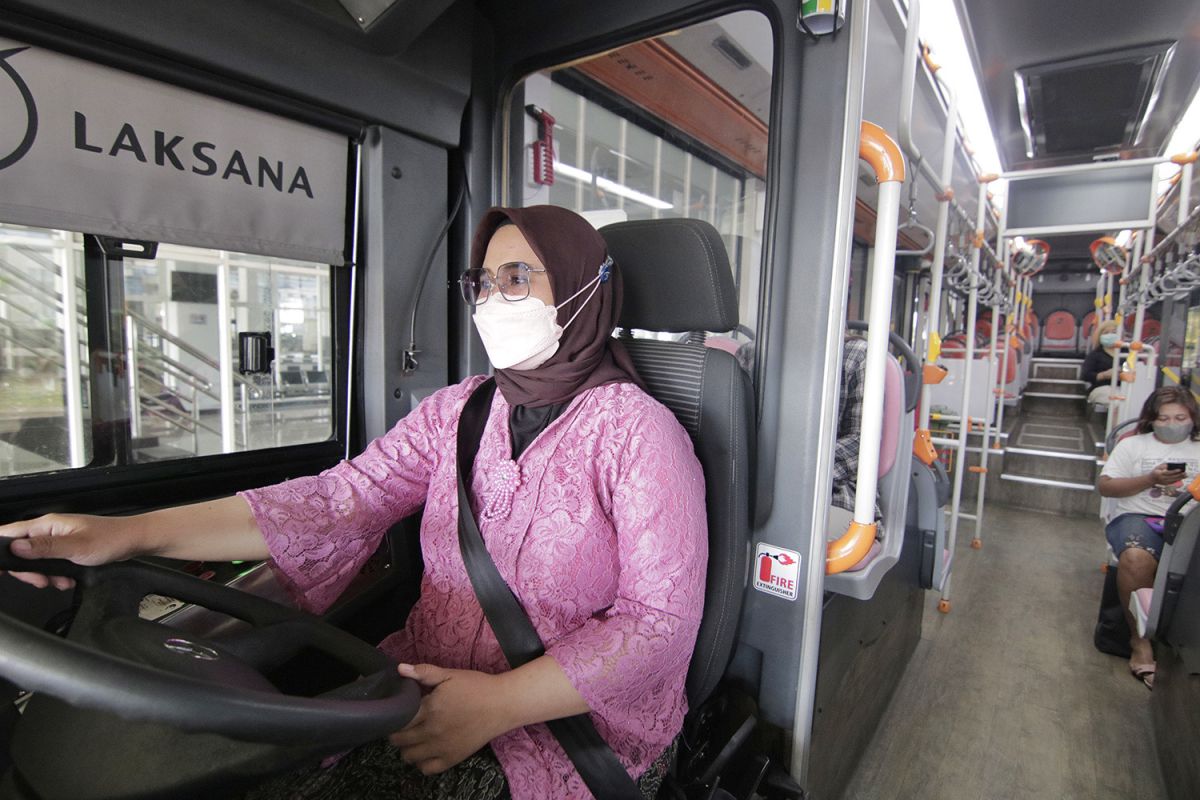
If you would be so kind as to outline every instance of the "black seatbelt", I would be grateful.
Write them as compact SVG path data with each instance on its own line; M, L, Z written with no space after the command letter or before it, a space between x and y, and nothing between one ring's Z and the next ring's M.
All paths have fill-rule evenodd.
M457 435L458 529L460 548L471 583L487 619L511 667L515 669L543 655L545 651L540 637L516 596L500 574L484 543L470 506L467 485L489 413L496 386L494 379L489 378L472 393L461 413ZM575 766L585 783L598 800L641 800L642 795L636 784L596 729L588 712L580 715L551 720L546 723Z

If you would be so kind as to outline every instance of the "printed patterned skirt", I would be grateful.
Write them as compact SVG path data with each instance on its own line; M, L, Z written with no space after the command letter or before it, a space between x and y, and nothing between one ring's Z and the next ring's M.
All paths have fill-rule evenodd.
M247 793L243 800L349 800L353 798L412 798L416 800L511 800L503 770L492 750L487 746L442 774L427 776L400 758L400 751L383 740L358 747L329 768L309 768L281 776ZM677 751L677 741L655 760L637 782L644 799L654 800Z

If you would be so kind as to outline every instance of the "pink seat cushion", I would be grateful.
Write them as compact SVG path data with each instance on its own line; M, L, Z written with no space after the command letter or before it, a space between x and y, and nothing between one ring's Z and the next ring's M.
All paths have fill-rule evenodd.
M736 356L740 347L738 342L728 337L720 336L708 336L705 340L705 345L711 348L722 350Z
M885 385L883 419L881 431L880 452L878 474L881 478L889 472L896 461L900 429L904 413L904 396L903 371L896 359L889 354L885 368Z
M870 564L880 553L883 547L877 539L872 545L868 552L858 563L846 570L848 572L855 572L860 571Z

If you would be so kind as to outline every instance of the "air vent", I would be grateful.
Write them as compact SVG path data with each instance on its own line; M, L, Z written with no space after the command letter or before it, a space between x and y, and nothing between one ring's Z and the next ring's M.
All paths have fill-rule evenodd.
M1139 144L1175 48L1175 43L1162 43L1022 68L1014 72L1018 102L1027 145L1026 154L1028 158L1075 155L1102 155L1132 148Z
M740 70L744 70L750 67L754 63L751 59L741 48L725 35L721 35L714 39L712 43L713 47L717 50Z

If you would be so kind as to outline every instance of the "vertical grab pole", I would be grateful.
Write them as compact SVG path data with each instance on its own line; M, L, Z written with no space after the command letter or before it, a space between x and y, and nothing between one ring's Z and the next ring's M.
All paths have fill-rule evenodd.
M955 552L960 511L963 478L966 471L966 448L970 427L969 405L974 351L974 334L977 312L977 300L980 260L984 240L987 203L987 185L999 176L988 174L979 177L980 186L977 215L977 226L971 262L973 281L968 297L962 395L952 499L951 521L948 542L950 553ZM949 612L952 576L951 572L946 576L938 611Z
M983 523L983 511L985 499L992 426L990 421L996 405L990 405L985 415L980 461L978 469L978 484L975 511L975 534L971 542L972 549L982 549L981 535ZM995 399L1002 410L1004 404L1004 388L1008 362L1009 340L1007 333L1000 342L1005 354L1003 359L998 359L996 351L1000 326L999 316L1000 308L998 301L994 301L991 310L992 319L990 348L988 362L988 371L1002 363L1004 368L997 370L1000 389ZM995 269L995 280L1000 283L1004 276L1003 266L997 265ZM1004 240L998 236L997 245L1004 248ZM999 428L996 428L996 441L999 441ZM998 298L1000 293L996 293L993 297Z
M943 156L940 175L942 190L936 197L938 203L933 258L931 269L928 309L925 326L926 336L925 365L934 365L940 355L941 346L940 335L943 275L949 220L950 205L955 195L952 188L954 158L956 141L957 95L950 86L937 75L936 67L927 58L927 62L933 70L948 97L948 113L943 142ZM918 430L927 432L930 424L930 406L931 384L925 383L923 378L919 413Z
M1113 364L1110 377L1110 389L1109 400L1106 417L1105 432L1105 442L1111 432L1118 417L1118 410L1125 396L1119 394L1119 379L1122 369L1123 349L1127 346L1125 342L1119 340L1114 347Z
M884 405L885 374L895 269L895 254L901 190L905 179L905 163L899 147L879 125L865 121L861 125L860 155L873 169L879 184L878 204L873 257L862 416L854 511L848 531L827 547L826 574L842 572L858 563L870 550L876 539L875 508Z
M1004 341L1002 361L998 370L997 383L998 408L996 412L995 437L989 447L998 451L1002 449L1001 441L1005 411L1005 377L1008 371L1009 351L1007 334L1014 329L1013 320L1023 321L1024 316L1020 311L1020 303L1022 299L1021 288L1024 284L1022 278L1015 278L1010 286L1009 301L1010 312L1005 322L1006 337ZM1007 219L1007 205L1005 206L997 236L998 247L1002 247L1002 263L997 272L997 279L1002 280L1009 271L1011 256L1011 246L1005 235ZM993 330L998 324L998 311L993 306ZM984 449L988 449L988 444L984 442ZM993 351L996 344L993 339ZM982 466L986 466L985 459Z
M1009 354L1006 346L1000 370L1003 374L998 377L998 393L1000 400L996 426L997 434L991 448L998 450L1002 449L1001 443L1005 413L1004 394L1004 383L1003 378L1007 373ZM1009 293L1009 317L1006 321L1006 331L1011 327L1012 320L1022 318L1022 311L1024 300L1022 289L1024 285L1023 280L1018 278L1013 280ZM1006 264L1009 257L1009 250L1006 246L1005 254Z
M1105 302L1106 320L1111 320L1115 318L1116 311L1116 307L1113 301L1114 289L1117 279L1116 274L1110 272L1108 276L1107 289L1105 297Z
M1177 219L1177 225L1182 226L1190 213L1190 193L1193 176L1194 165L1200 153L1194 151L1181 154L1172 157L1171 161L1181 166L1181 172L1178 210Z
M1119 290L1118 301L1115 308L1114 319L1117 319L1119 326L1119 331L1123 336L1124 332L1124 316L1122 312L1127 295L1127 285L1132 266L1136 261L1131 241L1127 250L1127 257L1121 273L1121 277L1119 281ZM1136 340L1136 333L1134 337Z
M1138 267L1138 301L1135 314L1133 332L1131 336L1132 341L1141 342L1142 338L1142 327L1144 322L1145 302L1145 293L1148 280L1149 266L1141 263L1144 250L1145 234L1135 236L1133 247L1132 263Z
M913 141L911 128L916 77L919 38L920 0L909 0L903 54L898 126L898 136L904 152L915 160L917 173L925 175L940 190L936 196L938 203L925 330L926 345L923 366L933 366L939 357L941 348L940 331L942 312L942 283L950 207L955 195L951 187L956 144L957 94L939 74L940 67L932 61L929 51L925 49L921 57L947 98L947 116L943 139L941 171L935 175ZM924 368L918 415L916 446L924 442L927 450L932 451L928 430L930 419L930 384L925 384Z

